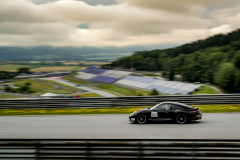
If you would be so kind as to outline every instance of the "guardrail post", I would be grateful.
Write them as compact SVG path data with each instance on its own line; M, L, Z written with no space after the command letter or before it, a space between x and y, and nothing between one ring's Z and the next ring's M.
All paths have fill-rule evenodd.
M142 145L140 141L138 141L137 146L137 158L139 159L143 158L142 147Z
M196 159L196 142L194 141L193 140L191 144L192 148L192 159Z
M89 142L85 142L85 158L86 160L90 160L90 155L89 146Z
M35 141L35 158L36 160L40 160L40 153L39 148L40 150L40 145L39 141Z

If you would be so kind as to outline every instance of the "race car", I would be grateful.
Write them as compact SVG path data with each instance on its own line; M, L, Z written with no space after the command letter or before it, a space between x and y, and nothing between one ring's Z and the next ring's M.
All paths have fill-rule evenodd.
M195 108L191 106L182 103L172 102L162 102L150 108L146 108L136 111L129 115L129 120L141 124L147 123L148 121L155 120L173 120L180 124L183 124L192 120L195 120L202 119L202 115L200 109L199 111L198 107Z

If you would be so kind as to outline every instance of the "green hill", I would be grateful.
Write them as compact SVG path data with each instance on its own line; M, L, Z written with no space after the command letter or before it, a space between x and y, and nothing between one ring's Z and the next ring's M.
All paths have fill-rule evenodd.
M174 80L174 74L180 74L182 78L180 79L183 81L209 83L217 84L218 85L227 92L234 93L240 92L240 30L238 30L231 32L227 34L220 34L209 37L205 39L196 41L176 47L162 50L141 51L135 52L132 56L119 58L118 60L114 61L110 64L103 66L103 68L111 68L115 67L126 68L133 68L139 71L162 71L163 76L171 80Z

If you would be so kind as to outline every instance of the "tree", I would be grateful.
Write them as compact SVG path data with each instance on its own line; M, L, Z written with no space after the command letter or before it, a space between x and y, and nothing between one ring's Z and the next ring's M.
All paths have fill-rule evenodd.
M6 92L10 92L11 90L11 89L8 85L5 89Z
M27 82L26 81L25 86L29 87L31 84L32 83Z
M232 63L225 63L221 64L218 71L216 72L215 77L215 83L219 84L223 89L231 93L233 93L235 92L235 88L238 84L237 85L238 80L238 76L236 75L237 71L235 67Z
M234 63L236 67L240 69L240 55L237 55L235 58Z
M174 79L174 69L170 69L168 77L170 81L173 81Z
M19 89L20 94L21 93L27 92L31 89L30 88L31 83L27 82L23 85L25 86L21 86Z
M169 73L166 71L162 71L162 75L161 73L162 77L167 78L167 77Z
M19 70L18 71L17 70L18 74L24 73L29 74L30 72L31 74L30 69L29 67L22 67L17 69Z
M159 94L157 90L155 89L153 89L150 93L150 95L158 95Z
M4 71L0 71L0 79L10 79L14 77L16 75L14 74L9 73L11 72Z

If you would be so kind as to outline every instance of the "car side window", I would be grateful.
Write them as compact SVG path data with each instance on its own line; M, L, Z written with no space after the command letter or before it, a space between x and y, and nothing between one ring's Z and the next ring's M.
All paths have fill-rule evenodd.
M173 104L172 106L172 110L180 110L187 109L185 107L178 105Z
M170 110L171 106L171 104L162 104L156 108L158 109L156 110L161 110L159 111L164 110Z

